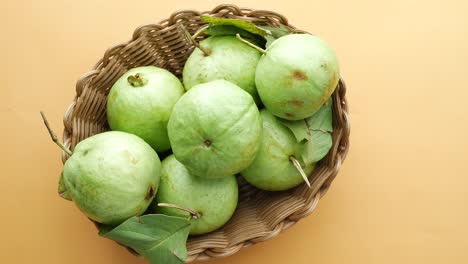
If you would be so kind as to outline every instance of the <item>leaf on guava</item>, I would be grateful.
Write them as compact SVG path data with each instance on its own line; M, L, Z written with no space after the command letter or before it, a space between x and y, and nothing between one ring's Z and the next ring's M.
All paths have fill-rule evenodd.
M310 138L310 132L306 122L303 120L294 121L282 119L278 118L282 124L288 128L294 135L298 143L304 140L309 140Z
M259 27L267 31L269 31L271 36L275 38L279 38L286 35L291 34L291 32L286 26L282 25L278 26L280 27L274 27L265 25L261 25L257 27Z
M70 193L69 193L67 188L64 182L63 175L63 173L62 173L59 180L58 192L61 197L67 200L71 201L72 199Z
M325 132L331 132L333 131L332 120L332 101L330 98L315 114L305 120L308 125L310 130L317 130Z
M283 25L276 27L269 26L265 25L257 25L252 22L247 20L226 18L207 16L201 16L202 21L207 22L209 26L205 31L206 34L211 35L235 35L238 33L242 36L254 40L258 44L263 47L267 47L277 39L281 37L292 33L291 32L290 29ZM240 30L240 32L236 32Z
M332 123L332 101L330 100L322 106L319 110L310 117L306 119L293 121L284 119L278 118L283 125L289 128L296 138L297 142L300 142L304 140L308 141L311 137L311 131L333 132Z
M269 31L259 27L252 22L247 20L237 19L223 18L219 17L207 16L201 16L201 20L205 22L206 22L212 26L227 25L236 26L234 27L240 28L249 32L255 34L262 36L264 36L270 33Z
M332 137L331 133L327 132L317 131L310 131L310 140L306 141L302 146L302 152L301 156L304 163L309 164L314 163L319 161L326 156L332 146Z
M289 129L294 135L299 145L299 148L303 162L307 164L318 162L320 160L326 155L332 146L332 137L331 132L333 131L332 122L332 101L331 99L326 103L315 113L307 119L294 121L289 120L279 119L281 123Z
M312 163L320 161L328 153L332 146L332 137L331 132L333 131L332 122L332 101L330 98L319 110L310 117L304 120L309 130L310 137L308 141L304 143L303 147L302 156L304 163Z
M268 35L266 36L265 37L266 42L265 44L265 48L267 48L277 39L273 37L274 36Z
M261 25L257 27L259 27L271 33L263 37L266 39L266 45L265 43L266 48L274 42L272 41L274 41L279 38L286 35L291 34L291 32L286 26L282 25L278 26L280 27L275 27L263 25Z
M153 264L179 264L184 263L187 257L187 252L186 243L190 229L190 222L187 218L170 216L159 214L151 214L138 217L134 217L130 218L118 226L114 228L106 226L100 227L100 235L115 241L131 248L146 258Z
M236 36L236 34L240 34L242 37L250 40L254 42L258 45L263 46L265 45L265 39L262 37L256 34L254 34L248 31L238 27L231 25L212 25L214 26L209 26L204 32L205 34L213 36Z

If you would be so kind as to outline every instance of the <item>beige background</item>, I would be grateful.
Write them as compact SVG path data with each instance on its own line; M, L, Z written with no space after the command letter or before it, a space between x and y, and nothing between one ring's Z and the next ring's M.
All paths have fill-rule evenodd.
M334 184L315 212L288 231L269 241L244 250L234 256L205 263L322 263L468 263L468 137L467 83L468 67L468 2L463 0L321 1L235 1L239 5L278 11L287 16L294 25L317 34L329 42L338 52L344 76L349 86L348 98L351 108L352 126L351 149L347 160ZM142 24L156 22L169 16L174 10L192 8L204 10L214 7L219 1L151 1L64 1L60 0L26 1L20 0L1 3L0 28L1 35L0 88L0 214L0 263L145 263L112 242L98 237L95 227L69 202L60 199L56 193L58 177L62 167L59 150L51 143L39 117L40 108L47 113L54 129L61 133L63 113L74 95L74 82L102 56L107 47L129 39L134 28Z

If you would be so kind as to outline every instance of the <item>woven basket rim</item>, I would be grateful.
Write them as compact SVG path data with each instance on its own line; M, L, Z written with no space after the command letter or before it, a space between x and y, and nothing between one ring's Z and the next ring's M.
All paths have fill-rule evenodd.
M79 78L76 84L76 95L64 115L64 124L63 139L66 146L72 149L81 140L92 135L107 130L99 125L99 121L105 119L102 112L107 91L98 90L91 87L94 81L105 88L119 73L115 72L106 77L106 69L111 68L117 63L121 55L126 51L138 48L145 39L144 35L149 32L161 35L172 33L179 23L184 23L186 19L192 19L206 14L210 15L251 20L256 23L264 23L274 25L285 25L295 32L305 32L290 25L287 18L280 14L266 10L255 10L248 8L240 8L234 5L222 4L208 11L183 10L175 12L168 18L162 20L156 24L149 24L138 27L133 34L131 40L114 46L106 50L103 56L92 69ZM302 218L312 213L321 198L327 191L331 183L336 176L346 157L349 147L350 124L346 96L346 86L342 78L340 80L338 86L332 96L334 101L333 110L334 119L333 146L329 153L320 164L324 163L326 167L314 176L311 190L306 190L297 187L293 194L306 196L303 206L298 207L296 211L275 224L272 229L257 237L238 242L232 245L220 244L216 240L199 242L198 238L191 238L188 243L189 255L187 261L201 260L232 255L241 249L272 238L293 225ZM64 164L69 155L62 151L62 159ZM193 46L185 52L190 54ZM181 58L188 54L177 54ZM184 43L178 43L182 47ZM86 119L81 118L84 115Z

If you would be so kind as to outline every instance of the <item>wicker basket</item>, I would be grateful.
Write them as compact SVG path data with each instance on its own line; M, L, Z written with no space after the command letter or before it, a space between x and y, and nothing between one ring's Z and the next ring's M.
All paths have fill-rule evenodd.
M221 17L246 19L258 24L278 25L282 24L297 32L284 16L270 11L245 9L232 5L221 5L208 12L186 11L179 11L157 24L144 25L136 29L131 40L108 49L92 70L81 77L76 84L76 96L64 115L64 144L73 150L78 142L95 134L108 130L106 115L106 101L109 90L115 81L130 68L146 65L153 65L164 68L180 77L185 62L193 48L181 29L181 23L192 34L205 23L200 20L201 14ZM310 178L313 187L309 188L304 184L286 192L269 192L261 191L243 182L240 183L240 195L237 211L230 221L220 230L201 236L188 238L188 262L232 255L244 247L270 239L293 225L302 218L310 214L316 207L321 197L325 194L340 168L348 151L350 128L348 118L348 109L345 96L346 88L341 79L333 96L333 146L329 153L320 163ZM68 157L66 153L62 153L63 163Z

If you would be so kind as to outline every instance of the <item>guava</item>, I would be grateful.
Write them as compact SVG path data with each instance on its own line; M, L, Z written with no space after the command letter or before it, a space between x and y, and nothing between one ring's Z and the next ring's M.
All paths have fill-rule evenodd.
M97 222L110 225L117 225L129 218L143 213L152 201L157 192L160 179L161 167L158 155L147 143L137 136L128 133L116 131L111 131L98 134L85 139L77 144L71 156L64 164L63 179L67 192L80 210L91 219Z
M292 158L296 159L300 164L305 174L310 175L315 167L315 163L304 164L302 160L302 144L296 140L295 135L265 108L260 113L263 125L262 141L259 152L254 160L248 168L241 172L241 174L247 182L260 189L271 191L283 191L294 187L304 182L304 178L302 177L300 172L294 164Z
M316 112L329 98L334 91L338 83L340 77L337 57L333 49L326 43L318 37L307 34L290 34L277 39L266 49L266 53L262 56L257 66L255 79L257 90L262 101L266 108L274 115L289 120L298 120L307 118Z
M208 179L191 175L185 167L172 155L162 161L162 175L159 190L155 200L158 203L166 203L181 206L196 211L201 217L192 220L190 232L191 235L198 235L207 233L215 230L224 225L231 217L236 209L238 198L238 186L235 176L224 177L217 179ZM178 209L167 207L158 207L156 203L153 203L154 208L161 213L174 216L188 217L189 213Z
M224 79L237 85L252 95L257 104L260 102L255 85L255 73L257 64L261 56L260 52L238 40L235 36L211 36L199 43L209 53L206 54L201 50L197 48L194 50L186 62L183 71L183 81L186 91L196 85L219 79Z
M173 152L177 160L184 164L191 174L202 177L213 178L228 177L237 173L248 167L255 157L259 147L262 129L259 111L251 96L236 85L224 80L216 80L207 83L196 85L181 97L174 107L173 111L168 124L168 133Z
M185 91L179 79L167 70L152 66L134 68L128 71L117 80L111 89L108 97L107 106L107 117L109 125L112 130L122 131L134 134L140 137L144 140L160 153L170 149L170 145L167 133L167 124L173 107L177 101Z

